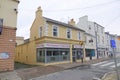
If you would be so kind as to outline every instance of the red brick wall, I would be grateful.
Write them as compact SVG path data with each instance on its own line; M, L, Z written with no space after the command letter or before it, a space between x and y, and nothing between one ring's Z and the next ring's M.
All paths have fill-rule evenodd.
M5 60L6 59L3 60L2 58L0 61L0 71L7 71L15 69L14 68L14 59L15 49L15 45L16 39L15 41L16 37L15 39L16 35L16 29L15 28L5 27L4 27L1 35L0 36L0 53L5 52L9 53L10 58L9 56L9 58Z

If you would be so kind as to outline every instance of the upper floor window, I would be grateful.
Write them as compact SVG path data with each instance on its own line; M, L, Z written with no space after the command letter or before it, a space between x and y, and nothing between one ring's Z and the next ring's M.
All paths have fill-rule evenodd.
M89 25L89 30L91 30L91 25Z
M81 38L80 32L78 32L78 40L82 39Z
M54 25L53 26L53 35L54 37L58 37L58 26Z
M42 37L42 27L40 27L39 30L39 36Z
M102 37L102 41L104 45L104 37Z
M3 19L0 18L0 36L2 34L3 24Z
M68 37L70 40L71 36L71 29L67 29L67 33L66 31L67 35L67 39Z

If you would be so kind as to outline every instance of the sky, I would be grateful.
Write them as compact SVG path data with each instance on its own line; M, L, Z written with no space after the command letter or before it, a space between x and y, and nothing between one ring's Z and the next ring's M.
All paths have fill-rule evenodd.
M35 18L35 12L40 5L43 11L43 16L46 17L56 20L65 22L67 23L71 18L75 19L76 23L79 21L79 18L85 15L88 15L88 20L91 21L96 22L104 27L106 32L108 32L108 30L111 34L115 34L120 35L120 0L20 0L20 2L18 8L18 13L17 30L17 36L21 36L25 38L25 39L29 38L30 30L30 28Z

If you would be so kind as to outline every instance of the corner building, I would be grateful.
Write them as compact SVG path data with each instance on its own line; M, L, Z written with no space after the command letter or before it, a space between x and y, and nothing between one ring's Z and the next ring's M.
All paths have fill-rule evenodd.
M71 20L68 24L58 21L48 18L42 16L42 11L40 6L36 12L36 17L30 29L30 37L29 41L28 41L21 45L17 46L16 51L15 59L16 61L28 64L37 65L51 65L65 63L76 62L81 61L81 55L83 55L85 56L84 52L84 33L85 31L76 27L75 26L75 22L72 18ZM85 58L84 56L84 60Z
M13 70L14 68L14 61L15 47L16 39L15 41L16 35L16 31L17 15L17 10L19 1L17 0L0 0L0 72L2 71L6 71Z

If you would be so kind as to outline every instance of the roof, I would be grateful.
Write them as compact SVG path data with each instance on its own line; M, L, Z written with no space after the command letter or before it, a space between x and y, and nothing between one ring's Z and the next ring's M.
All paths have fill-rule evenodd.
M95 22L93 23L96 24L103 28L105 28L99 24Z
M49 18L43 17L44 18L45 18L47 22L50 22L55 24L62 25L66 27L78 30L85 32L85 31L79 28L66 23L55 20Z

